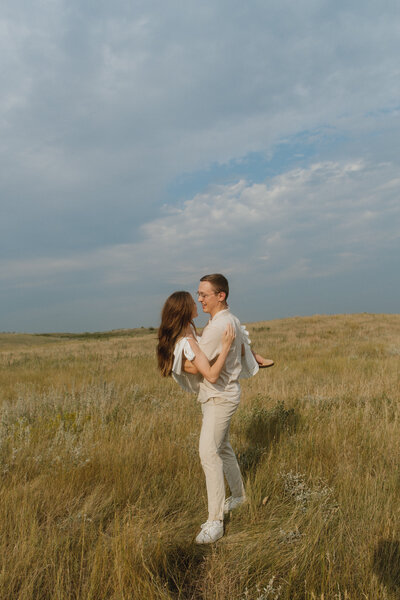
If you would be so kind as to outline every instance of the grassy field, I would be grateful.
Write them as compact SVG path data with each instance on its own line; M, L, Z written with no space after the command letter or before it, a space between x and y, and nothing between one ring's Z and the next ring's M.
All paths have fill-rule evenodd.
M146 329L82 335L32 335L0 334L0 478L0 600L131 600L179 599L226 600L394 600L400 598L400 368L400 315L363 314L286 319L248 325L255 349L276 361L276 366L243 383L241 405L232 422L231 438L243 471L249 503L226 519L226 535L213 546L197 547L193 539L207 516L204 479L197 452L201 413L195 399L158 375L155 362L156 331Z

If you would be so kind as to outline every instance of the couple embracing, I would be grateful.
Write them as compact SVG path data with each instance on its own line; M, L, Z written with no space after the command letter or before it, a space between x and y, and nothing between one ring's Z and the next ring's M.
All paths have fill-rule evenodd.
M163 376L172 376L186 391L197 392L203 415L199 446L201 463L205 474L208 500L208 517L196 538L196 544L213 543L223 536L223 516L246 501L244 486L237 459L229 442L229 428L231 419L238 407L240 399L239 378L254 376L261 367L271 367L274 363L251 351L248 333L229 309L227 302L229 287L227 279L221 273L201 277L197 295L204 313L210 314L210 319L201 336L197 334L193 319L198 316L196 303L188 292L175 292L166 301L162 311L157 350L158 366ZM224 474L232 495L226 500Z

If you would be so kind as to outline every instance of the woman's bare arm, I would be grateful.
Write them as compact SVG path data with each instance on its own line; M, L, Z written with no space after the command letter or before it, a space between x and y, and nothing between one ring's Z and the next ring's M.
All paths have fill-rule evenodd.
M191 361L185 360L183 365L184 371L194 374L199 372L207 380L211 383L215 383L219 377L232 343L235 337L235 332L232 325L228 324L226 329L222 337L222 348L221 352L211 366L206 356L201 349L194 338L189 338L190 345L195 354L195 358Z

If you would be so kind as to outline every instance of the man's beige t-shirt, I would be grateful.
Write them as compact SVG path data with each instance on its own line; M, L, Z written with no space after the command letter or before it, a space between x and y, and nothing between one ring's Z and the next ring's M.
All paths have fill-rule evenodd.
M220 354L222 347L222 336L229 322L233 325L236 335L229 352L217 382L213 384L204 379L200 384L200 388L198 399L201 402L205 402L212 397L221 397L240 402L240 387L238 379L242 368L241 360L242 338L242 332L239 320L231 313L229 309L225 309L218 312L209 321L199 339L199 344L201 349L210 361Z

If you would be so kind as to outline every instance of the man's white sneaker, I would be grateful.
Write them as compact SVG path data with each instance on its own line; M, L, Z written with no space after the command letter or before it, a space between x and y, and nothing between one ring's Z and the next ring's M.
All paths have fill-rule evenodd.
M247 500L245 496L237 497L233 497L231 496L226 499L224 506L224 514L228 514L228 513L246 502L246 500Z
M201 530L196 539L196 544L205 544L212 543L216 541L222 537L224 532L223 527L223 521L216 520L214 521L208 521L201 526Z

